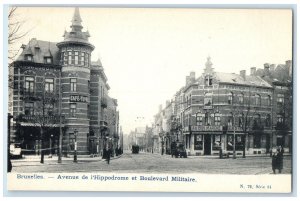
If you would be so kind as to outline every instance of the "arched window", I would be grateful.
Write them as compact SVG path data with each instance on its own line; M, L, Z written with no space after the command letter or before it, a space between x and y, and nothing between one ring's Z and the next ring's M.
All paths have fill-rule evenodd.
M228 104L232 105L233 103L233 94L231 91L228 95Z

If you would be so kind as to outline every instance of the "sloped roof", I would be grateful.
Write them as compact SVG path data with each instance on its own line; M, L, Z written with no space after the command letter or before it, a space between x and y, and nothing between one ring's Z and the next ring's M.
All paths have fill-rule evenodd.
M29 54L33 55L33 62L38 63L44 63L44 57L48 57L51 55L53 58L53 64L58 65L59 65L60 56L58 47L55 45L58 43L53 42L38 40L37 40L34 38L29 41L29 42L25 47L24 49L16 61L25 61L25 57L23 57L27 54Z
M241 75L233 73L229 73L215 72L215 76L218 81L220 82L234 84L247 85L265 87L272 87L270 84L258 76L248 75L245 76L245 80Z

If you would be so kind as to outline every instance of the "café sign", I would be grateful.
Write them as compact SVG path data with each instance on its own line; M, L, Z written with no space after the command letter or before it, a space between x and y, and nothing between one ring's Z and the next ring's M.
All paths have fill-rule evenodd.
M79 95L70 95L70 102L88 102L88 97Z
M191 126L191 130L194 131L222 131L222 126Z

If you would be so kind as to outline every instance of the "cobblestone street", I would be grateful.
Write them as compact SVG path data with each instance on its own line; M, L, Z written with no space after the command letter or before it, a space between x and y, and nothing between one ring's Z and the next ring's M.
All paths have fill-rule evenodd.
M169 155L163 155L147 153L132 154L130 153L124 153L121 157L113 158L108 165L106 161L98 157L90 158L86 158L78 157L78 163L74 163L72 157L68 158L63 158L61 164L57 164L57 157L49 158L45 158L45 163L43 164L39 163L39 156L35 157L29 158L12 160L13 167L12 172L19 172L23 173L28 172L47 172L51 173L74 172L114 172L135 173L139 173L143 172L148 173L196 173L219 174L243 174L247 175L262 174L272 174L271 162L271 158L267 156L248 156L245 158L240 158L234 159L230 158L224 159L220 159L215 156L210 156L206 157L202 156L183 158L173 158ZM291 174L291 156L284 156L283 174Z

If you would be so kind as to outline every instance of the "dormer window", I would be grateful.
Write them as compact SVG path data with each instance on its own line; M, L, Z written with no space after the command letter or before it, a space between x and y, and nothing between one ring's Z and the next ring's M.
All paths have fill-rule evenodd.
M31 55L25 55L25 60L28 61L33 61L33 56Z
M52 57L44 57L44 63L47 64L52 64Z
M212 84L212 77L208 75L205 77L205 85L207 86L211 86Z

